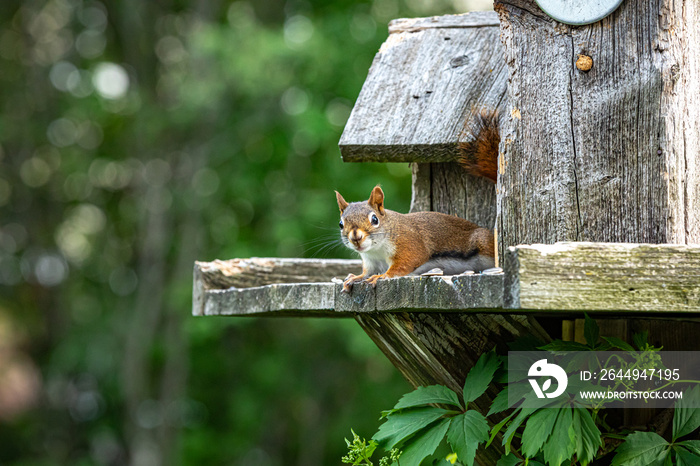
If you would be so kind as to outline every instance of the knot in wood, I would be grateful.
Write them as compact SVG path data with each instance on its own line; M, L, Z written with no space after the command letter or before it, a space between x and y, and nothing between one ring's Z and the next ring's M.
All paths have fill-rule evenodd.
M470 60L468 56L464 55L450 59L450 65L453 69L454 68L460 67L468 64Z
M585 72L590 70L592 67L593 62L591 57L584 55L578 55L578 58L576 62L576 67L580 70Z

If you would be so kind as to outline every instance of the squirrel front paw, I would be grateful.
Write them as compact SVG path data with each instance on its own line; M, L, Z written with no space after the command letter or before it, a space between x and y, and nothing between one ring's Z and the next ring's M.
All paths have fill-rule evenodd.
M383 274L376 274L378 275L373 275L370 277L364 280L364 282L369 284L374 288L376 288L376 285L378 280L387 277Z
M361 281L363 279L364 275L357 276L351 273L346 278L343 284L342 292L346 293L350 293L351 290L354 283Z

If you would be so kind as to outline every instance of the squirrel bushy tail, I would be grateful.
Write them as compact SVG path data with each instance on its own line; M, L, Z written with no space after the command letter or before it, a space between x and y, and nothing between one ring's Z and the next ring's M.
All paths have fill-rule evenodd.
M459 153L457 161L470 174L487 178L496 184L497 178L499 145L500 141L499 126L499 116L497 110L491 109L483 109L475 114L471 126L465 129L468 141L459 143L458 149Z

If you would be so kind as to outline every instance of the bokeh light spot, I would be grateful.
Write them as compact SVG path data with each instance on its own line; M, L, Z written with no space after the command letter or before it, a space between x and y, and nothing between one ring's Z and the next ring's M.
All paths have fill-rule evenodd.
M314 30L313 24L309 18L303 15L295 15L286 20L284 27L284 35L285 41L290 48L296 49L308 41L313 36Z
M56 286L65 280L68 274L68 267L64 260L61 256L54 254L46 254L39 257L34 268L34 274L39 284L48 287Z
M93 84L98 93L104 98L112 100L124 97L128 90L130 82L126 70L120 65L113 63L104 62L99 64L95 69L93 76Z
M47 183L51 175L51 167L45 161L38 157L33 157L23 162L20 168L20 176L23 182L28 186L34 188L39 187Z
M309 103L309 97L307 92L297 87L294 86L287 89L283 94L281 98L281 105L283 110L290 115L299 115L307 110Z
M325 114L329 122L336 127L343 127L346 123L352 109L351 105L344 99L337 98L333 100L327 105Z
M66 147L74 144L78 135L78 130L75 122L67 118L59 118L50 123L47 132L47 137L52 144L57 147Z

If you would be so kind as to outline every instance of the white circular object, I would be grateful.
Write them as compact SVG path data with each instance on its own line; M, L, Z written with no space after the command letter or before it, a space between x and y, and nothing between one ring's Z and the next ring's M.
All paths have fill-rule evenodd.
M596 22L604 18L617 9L623 0L536 0L540 8L547 14L554 19L565 24L576 25L583 25Z

